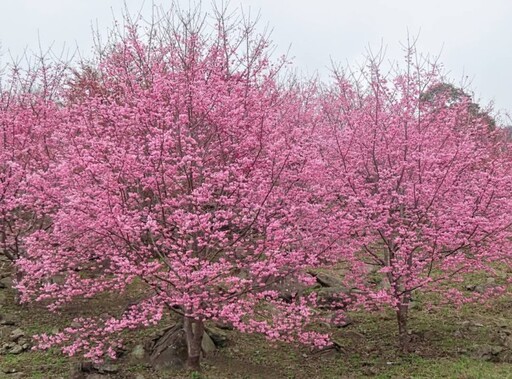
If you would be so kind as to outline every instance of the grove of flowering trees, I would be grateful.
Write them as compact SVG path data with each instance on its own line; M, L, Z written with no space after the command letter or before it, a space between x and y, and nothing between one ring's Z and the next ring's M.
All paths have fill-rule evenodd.
M332 84L308 83L286 74L286 59L273 59L270 40L256 32L255 24L219 14L206 18L199 13L167 15L147 31L132 21L89 63L62 71L57 66L30 70L21 80L17 69L3 79L0 97L1 148L0 153L0 252L16 263L16 287L23 303L42 302L54 313L69 302L106 293L124 294L133 284L143 288L142 295L121 314L77 318L73 325L55 334L36 336L40 349L58 345L69 355L80 354L92 359L115 358L121 331L155 325L167 314L179 315L186 335L189 369L199 369L205 321L225 321L242 332L261 333L271 340L297 341L319 347L329 345L329 336L315 331L313 325L321 316L314 290L283 298L278 286L286 279L312 285L311 269L340 268L346 287L357 291L339 296L345 305L376 311L388 306L396 310L401 347L407 349L407 320L412 296L430 290L457 304L507 292L507 282L484 293L460 292L458 285L469 273L486 272L491 276L500 265L512 266L510 239L512 220L512 164L509 147L499 128L489 128L489 116L474 112L470 98L460 97L454 103L441 91L425 96L444 81L434 66L417 67L408 60L405 69L385 78L377 65L370 64L359 81L338 72Z
M487 272L492 275L497 264L511 265L510 229L512 225L511 193L512 187L511 164L502 132L490 129L487 115L474 114L469 97L449 105L447 92L426 101L423 95L440 82L435 67L414 67L410 64L390 79L381 76L380 67L370 64L364 78L368 82L351 83L347 77L338 74L334 85L324 99L325 132L319 140L327 169L325 183L337 197L336 207L344 216L339 221L343 226L348 222L350 235L344 239L347 248L340 247L340 258L351 272L343 277L348 286L358 288L364 295L357 301L366 307L386 304L395 308L402 347L407 349L407 331L408 310L413 292L437 291L450 303L459 304L490 295L458 290L453 284L462 281L465 275L476 272ZM382 274L385 284L367 279L376 272ZM493 293L504 291L505 287L496 286L488 290Z
M30 89L37 84L38 76L42 75L40 70L35 70L26 74L21 74L15 68L10 76L1 82L0 105L0 125L1 141L0 160L2 164L0 174L0 241L2 254L10 260L15 261L23 250L24 238L33 231L47 227L50 221L47 216L48 210L42 208L36 213L32 211L31 205L38 202L39 198L29 198L35 193L27 191L27 180L31 176L46 172L56 153L56 146L52 138L52 121L58 111L57 106L51 99L53 89L47 88L39 93L31 93ZM56 81L55 77L51 79L47 77L46 82L48 87Z

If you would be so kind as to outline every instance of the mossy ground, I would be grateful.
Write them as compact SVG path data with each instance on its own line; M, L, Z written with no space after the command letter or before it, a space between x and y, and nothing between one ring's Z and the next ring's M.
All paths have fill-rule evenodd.
M398 350L395 316L391 310L374 313L360 311L350 314L353 323L346 328L329 330L340 347L320 352L301 346L270 343L260 336L239 334L235 331L229 331L229 344L203 360L203 370L201 374L184 372L156 373L143 363L133 361L128 354L118 361L119 373L106 378L203 378L207 379L228 378L295 378L299 379L332 378L486 378L512 378L512 363L492 362L476 357L474 353L479 347L499 344L499 330L512 330L512 300L510 296L494 300L487 305L473 304L460 308L444 307L440 309L427 309L420 299L411 312L410 322L412 347L410 354L403 354ZM130 295L122 297L106 296L98 298L92 302L80 301L70 305L60 314L53 314L38 306L20 306L15 304L13 290L3 289L5 296L0 314L9 314L26 333L52 332L68 325L75 316L84 313L99 314L123 309L130 300ZM23 373L23 378L71 378L79 359L63 356L56 350L44 351L30 351L15 355L0 355L0 377L7 379L14 376L9 371ZM157 328L127 334L125 339L128 352L134 345L145 342Z

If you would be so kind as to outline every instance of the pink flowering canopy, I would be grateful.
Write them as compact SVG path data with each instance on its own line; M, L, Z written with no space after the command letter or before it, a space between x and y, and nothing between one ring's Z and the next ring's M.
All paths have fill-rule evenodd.
M441 291L449 303L461 303L502 291L503 287L494 287L485 295L455 289L453 285L467 273L483 271L492 275L498 264L511 265L510 236L512 221L512 181L510 160L505 156L508 147L488 123L488 119L472 113L468 97L453 103L443 92L428 100L423 94L442 80L435 67L417 67L409 63L405 70L390 78L383 77L377 66L371 64L364 82L355 83L340 73L333 89L324 96L324 137L321 142L326 171L325 182L331 196L326 198L332 208L344 216L337 224L345 245L340 246L340 259L348 269L344 279L348 286L359 289L358 303L369 307L376 304L389 304L406 316L412 291ZM386 285L370 280L376 271L383 275Z
M24 253L24 237L35 230L47 228L51 223L49 216L54 208L50 203L43 203L37 192L41 187L41 176L48 171L55 159L58 149L58 144L53 135L53 126L54 120L59 111L54 99L62 72L58 65L51 66L43 64L24 70L15 65L8 65L4 68L6 73L0 82L0 249L0 253L13 262ZM34 204L39 208L35 212Z
M279 297L274 285L289 275L301 276L302 269L319 261L310 248L312 228L304 217L315 212L305 180L309 137L309 109L298 89L280 84L277 77L283 63L273 64L268 58L268 39L241 32L233 37L222 27L210 37L188 31L156 42L139 37L136 26L129 26L125 35L91 68L71 84L65 106L53 127L57 129L63 145L60 158L49 174L60 192L60 203L50 229L33 233L27 240L27 253L17 264L24 275L18 284L23 301L49 301L53 310L78 297L90 298L105 292L122 294L134 281L146 284L145 297L121 315L99 319L79 318L76 325L54 335L39 336L40 348L60 344L68 354L82 353L95 360L107 354L113 357L118 343L115 335L121 331L155 324L171 310L197 322L213 319L227 321L242 331L263 333L272 339L326 345L327 337L306 330L304 326L313 314L309 306L314 300L314 296L287 303Z

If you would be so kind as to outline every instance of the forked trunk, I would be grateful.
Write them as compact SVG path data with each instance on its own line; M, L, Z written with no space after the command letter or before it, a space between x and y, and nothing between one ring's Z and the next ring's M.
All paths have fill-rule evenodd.
M187 351L188 355L186 365L187 369L193 371L200 371L201 346L204 330L204 326L203 321L194 319L189 317L184 317L184 325L183 327L185 332L187 347Z

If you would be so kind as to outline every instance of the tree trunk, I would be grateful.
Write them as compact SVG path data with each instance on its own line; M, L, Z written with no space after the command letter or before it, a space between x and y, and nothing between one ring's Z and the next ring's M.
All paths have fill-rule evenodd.
M397 318L399 334L399 340L400 348L403 353L409 353L409 341L408 318L408 311L410 300L410 293L405 293L398 307L397 312Z
M15 278L17 283L19 283L23 278L23 274L15 265ZM15 294L14 298L16 303L16 304L20 305L21 303L21 296L20 291L16 288L14 288Z
M188 354L186 365L187 369L194 371L200 371L201 346L204 330L204 326L203 321L194 319L189 317L184 317L184 323L183 327L185 332L187 346L187 350Z

